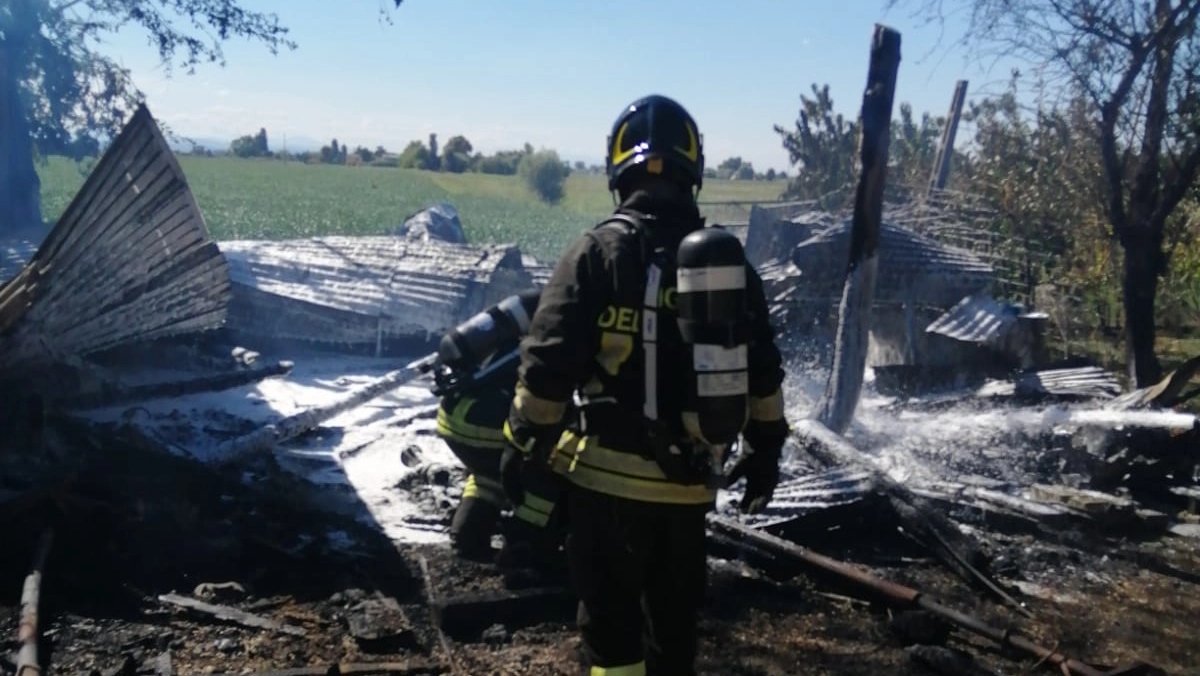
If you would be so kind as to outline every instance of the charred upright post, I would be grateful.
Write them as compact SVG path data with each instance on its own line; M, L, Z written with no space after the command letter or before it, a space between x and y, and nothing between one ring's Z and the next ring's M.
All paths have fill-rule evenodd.
M877 248L879 243L893 101L900 56L900 33L877 23L872 44L870 68L863 100L860 145L861 170L856 192L848 265L840 308L833 367L824 395L818 406L817 418L835 432L841 433L847 428L857 405L866 361L870 314L878 266Z

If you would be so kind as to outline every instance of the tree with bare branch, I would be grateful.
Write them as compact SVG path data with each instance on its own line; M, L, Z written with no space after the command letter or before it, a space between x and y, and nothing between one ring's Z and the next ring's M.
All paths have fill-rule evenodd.
M887 0L889 6L915 5L922 15L941 22L954 10L968 13L967 29L959 41L979 60L1002 55L1027 62L1043 81L1053 83L1067 96L1081 94L1091 102L1091 122L1100 151L1104 206L1112 236L1119 241L1124 252L1122 290L1129 376L1139 387L1150 384L1162 377L1155 351L1155 303L1160 277L1167 272L1168 256L1164 243L1167 226L1200 173L1200 94L1195 75L1200 72L1200 45L1196 33L1200 0L973 0L963 3L940 0Z

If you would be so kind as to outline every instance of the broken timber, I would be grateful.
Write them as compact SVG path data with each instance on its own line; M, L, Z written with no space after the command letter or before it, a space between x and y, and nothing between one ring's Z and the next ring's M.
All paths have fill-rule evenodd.
M443 619L441 615L442 606L439 605L427 560L423 555L419 555L417 560L423 579L426 599L431 617L434 631L439 641L440 646L445 655L452 674L457 675L462 673L458 665L451 645L442 627Z
M463 640L473 640L491 625L500 624L511 630L515 628L550 621L566 621L573 617L576 607L576 597L567 587L536 587L527 589L474 592L433 599L433 609L438 622L443 631Z
M244 626L265 629L302 637L306 635L305 631L298 627L281 623L274 620L247 612L228 606L212 604L189 597L173 594L158 595L160 601L206 614L218 619L231 621Z
M817 406L817 418L835 432L842 433L848 426L858 402L866 363L871 311L878 268L878 252L893 100L900 57L900 33L877 23L873 37L867 85L862 104L862 121L859 145L861 168L854 208L849 257L839 315L833 367L825 392Z
M710 515L707 520L709 527L718 533L754 549L766 550L772 554L781 555L849 583L868 595L899 609L917 609L924 610L960 628L995 642L1030 654L1039 659L1039 663L1058 669L1062 673L1083 676L1104 676L1127 673L1143 673L1150 669L1149 665L1140 664L1122 669L1105 671L1037 644L1011 629L991 626L976 618L939 603L920 591L870 574L853 566L809 550L795 543L741 524L724 517Z
M414 676L428 674L442 674L442 669L440 665L417 661L397 662L336 663L326 666L297 667L258 672L250 672L242 671L219 675L218 676L278 676L362 676L375 675Z
M25 579L22 594L18 638L19 646L16 665L16 676L38 676L41 672L38 654L39 628L39 604L41 593L41 583L46 561L53 538L53 532L46 529L41 538L35 556L31 572Z
M271 448L276 445L297 437L316 428L324 422L383 394L402 386L423 374L426 364L432 359L432 355L411 363L400 369L394 370L363 386L332 403L307 409L294 414L223 443L214 449L213 460L220 463L233 462L249 454Z

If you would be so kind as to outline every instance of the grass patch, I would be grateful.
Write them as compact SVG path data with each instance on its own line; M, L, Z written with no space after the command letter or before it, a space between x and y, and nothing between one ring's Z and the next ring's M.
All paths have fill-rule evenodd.
M331 235L365 235L389 233L409 215L437 201L448 201L457 208L470 241L516 243L524 250L546 260L554 259L573 237L596 222L614 208L603 175L573 174L567 180L564 199L557 205L543 204L517 177L470 173L449 174L408 169L314 165L266 160L180 156L180 163L212 234L217 241L239 239L284 239ZM56 156L40 166L44 215L49 220L57 219L87 177L79 165ZM786 181L711 181L706 182L701 199L708 201L772 201L779 198Z

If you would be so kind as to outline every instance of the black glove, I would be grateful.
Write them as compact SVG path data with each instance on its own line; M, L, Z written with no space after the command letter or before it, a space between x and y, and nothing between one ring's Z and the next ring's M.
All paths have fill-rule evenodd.
M522 505L524 496L523 475L528 469L536 468L543 469L547 467L551 453L561 433L561 426L539 425L527 421L514 411L504 425L504 434L507 444L502 454L500 464L501 483L507 497L515 505Z
M779 464L783 445L788 432L788 425L783 419L770 422L750 421L743 432L744 447L737 460L727 474L727 485L731 485L742 477L746 477L746 487L739 507L743 513L759 513L770 501L779 480Z

